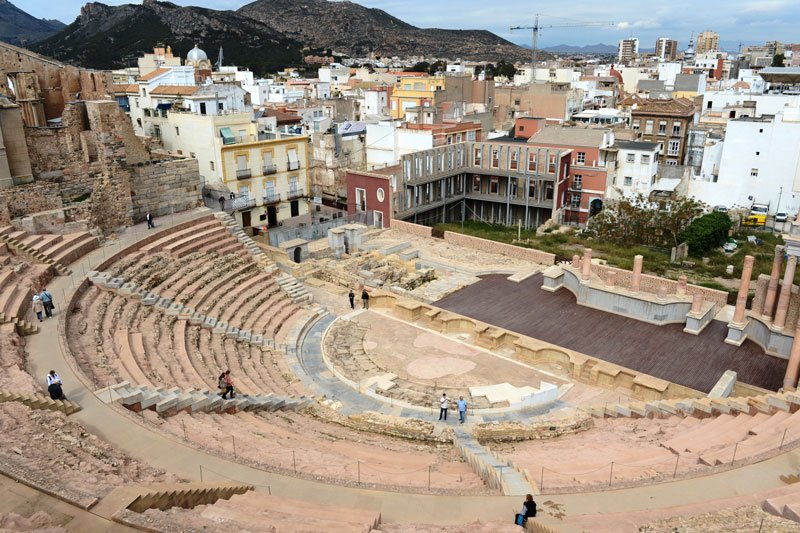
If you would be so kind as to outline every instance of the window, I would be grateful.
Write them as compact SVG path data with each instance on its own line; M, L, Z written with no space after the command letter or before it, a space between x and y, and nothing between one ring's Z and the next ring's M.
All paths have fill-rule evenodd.
M477 192L480 193L481 189L481 178L477 175L475 175L473 179L473 192Z
M631 153L630 153L626 155L626 162L629 163L635 163L635 154Z
M176 136L180 136L180 132L179 127L176 126L175 129Z
M456 143L458 143L462 142L462 133L461 135L460 133L456 135Z
M145 97L147 96L146 89L147 88L142 88L142 96Z
M581 194L579 193L574 193L571 195L571 199L570 203L571 207L575 208L579 208L580 207L581 199Z
M528 192L529 198L536 199L536 182L532 180L530 181L529 182L529 187Z
M469 141L475 141L476 139L476 132L474 131L468 131L466 134L466 140Z
M586 153L584 152L577 152L577 163L580 164L584 164L586 161Z
M356 210L359 212L363 212L367 210L366 201L366 190L362 188L356 188L355 193L356 191Z
M516 197L517 196L518 188L518 183L517 178L511 178L509 181L509 188L508 195L512 197Z
M572 184L572 188L578 190L582 189L582 175L574 175L573 177Z
M138 108L139 108L139 100L137 97L134 101L135 107Z
M650 155L646 154L643 154L641 157L641 163L644 164L649 164L650 162Z
M764 130L763 129L759 129L759 133L763 133Z
M672 131L672 135L680 135L681 133L681 126L680 122L673 122Z
M492 149L492 167L497 168L499 167L499 150L497 149Z
M515 99L514 101L514 105L516 106L520 106L521 104L521 100L519 99Z
M680 143L680 141L676 140L670 140L668 146L668 155L673 156L679 155Z
M652 134L653 132L653 125L654 121L652 120L648 120L646 121L645 130L645 134Z
M632 129L635 131L639 131L640 129L640 120L634 120L632 124Z
M499 190L499 182L498 178L494 177L490 178L490 194L498 194Z
M453 139L452 135L448 135L446 139L446 144L448 144L449 145L453 143Z
M518 151L513 151L512 153L511 151L510 169L515 171L518 167L518 155L519 155Z
M224 102L218 102L218 111L224 111Z
M758 156L760 155L760 151L756 151L755 153L757 157Z
M757 177L758 175L758 169L756 168L751 168L751 169L750 173L751 177Z
M554 195L554 187L552 183L547 183L545 187L545 199L548 200L552 200Z
M660 135L664 135L666 134L667 122L665 121L661 121L659 122L658 133Z
M625 177L624 178L624 186L632 186L632 177L627 176Z
M536 171L536 153L534 152L530 152L528 156L529 161L528 162L528 169L531 173Z
M708 101L707 104L707 109L712 109L713 105L713 102L712 101Z
M383 202L385 198L385 193L383 188L379 188L376 193L377 199L379 202Z
M213 171L215 170L215 165L214 161L210 161L210 170Z
M288 160L288 170L295 170L299 169L299 162L296 148L290 148L287 150Z
M675 160L667 160L666 163L666 165L671 166L677 166L678 162Z
M481 165L481 157L482 153L480 148L475 148L474 153L474 163L477 167Z

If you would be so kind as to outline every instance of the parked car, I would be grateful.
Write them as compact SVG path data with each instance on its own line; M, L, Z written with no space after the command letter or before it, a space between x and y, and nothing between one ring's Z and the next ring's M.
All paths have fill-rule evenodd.
M788 215L785 211L780 211L776 213L775 218L775 222L786 222L788 219Z
M726 213L728 212L728 208L726 206L722 205L716 205L718 206L714 206L713 211L714 212Z
M726 242L723 246L723 250L726 252L731 253L735 251L738 247L737 243L736 242L731 240L731 241Z

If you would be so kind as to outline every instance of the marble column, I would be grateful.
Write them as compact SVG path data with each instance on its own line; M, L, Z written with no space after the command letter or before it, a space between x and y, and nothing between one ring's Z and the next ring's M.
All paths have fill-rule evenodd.
M643 262L643 255L636 255L634 258L633 272L631 282L631 290L637 293L640 289L641 277Z
M763 306L762 313L763 318L768 319L772 318L773 314L777 291L780 281L780 276L784 250L784 246L778 245L775 248L775 254L769 282Z
M735 309L732 323L739 325L745 324L744 323L746 304L754 262L754 256L747 255L744 260L739 290L737 297Z
M606 286L610 288L614 287L616 283L617 272L615 271L609 271L607 275Z
M784 328L790 300L793 281L797 263L797 256L790 256L787 261L786 268L784 274L783 282L778 299L777 308L775 313L775 317L773 321L773 326L778 329Z
M798 375L800 372L800 320L796 327L795 331L789 359L783 383L784 390L795 390L798 382Z
M590 279L591 271L592 248L585 248L582 263L582 279L587 282Z
M702 310L702 306L704 299L702 294L694 294L692 298L692 302L691 313L694 314L699 314Z
M688 282L688 278L684 275L681 275L678 279L677 291L676 291L679 296L683 296L686 295L687 286Z

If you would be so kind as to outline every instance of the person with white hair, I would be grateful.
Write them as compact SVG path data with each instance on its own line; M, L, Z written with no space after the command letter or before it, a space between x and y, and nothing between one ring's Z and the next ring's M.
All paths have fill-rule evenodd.
M34 295L32 303L33 310L39 322L42 322L42 315L44 310L44 306L42 301L39 295Z

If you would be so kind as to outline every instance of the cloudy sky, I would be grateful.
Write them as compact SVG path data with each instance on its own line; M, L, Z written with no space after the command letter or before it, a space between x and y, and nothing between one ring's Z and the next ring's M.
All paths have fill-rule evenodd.
M606 21L617 23L612 27L543 29L540 34L541 46L564 44L582 45L600 43L615 44L621 37L638 36L643 48L653 48L656 37L667 36L678 40L682 49L691 34L710 28L717 31L724 46L734 50L738 42L755 43L771 40L800 43L800 0L670 0L663 2L620 0L572 0L568 2L544 0L537 3L537 10L541 15L540 24L567 24L571 22ZM527 44L531 40L528 32L509 33L509 25L525 25L532 22L531 0L502 0L491 2L483 0L357 0L363 6L379 8L416 26L462 29L487 29L516 42ZM56 18L66 23L73 21L85 1L79 0L11 0L15 5L37 17ZM171 0L178 5L196 5L217 9L235 9L245 4L248 0ZM138 3L138 0L104 0L106 4Z

